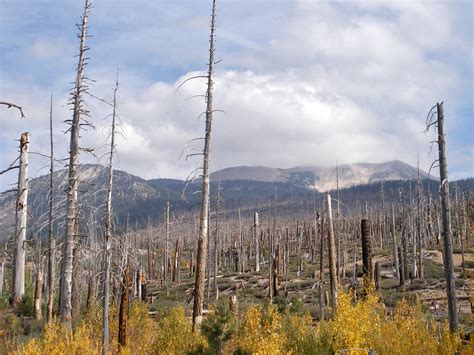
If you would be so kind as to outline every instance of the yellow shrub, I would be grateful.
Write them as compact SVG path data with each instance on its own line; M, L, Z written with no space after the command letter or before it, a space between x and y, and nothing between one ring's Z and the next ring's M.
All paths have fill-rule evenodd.
M335 351L346 349L372 349L376 345L374 340L380 333L383 320L383 310L380 303L379 297L372 290L368 290L366 298L354 303L352 302L353 296L352 292L340 292L338 296L336 310L334 320L329 323L332 330L333 340L333 347Z
M198 350L206 347L206 343L203 337L199 334L193 334L191 321L186 317L184 308L180 307L177 307L170 310L169 314L160 319L158 323L155 342L153 346L153 350L155 353L166 354L181 354Z
M78 327L74 333L73 333L58 323L53 323L51 329L47 328L46 327L44 339L33 339L25 344L19 349L19 353L28 355L29 354L49 354L53 355L68 354L96 354L100 353L101 344L94 339L94 337L91 337L90 330L83 323Z
M234 347L239 348L243 351L250 352L254 354L277 354L285 352L286 336L282 328L281 320L281 316L274 307L267 306L262 309L259 305L254 305L249 307L242 317L238 333L237 339L235 339Z
M73 333L55 321L50 329L46 327L43 339L32 339L19 348L21 354L93 354L101 354L102 350L102 309L96 308L86 314ZM148 312L147 305L141 302L133 302L130 308L127 326L127 347L120 349L120 352L124 354L147 354L152 352L152 346L156 329L156 323L148 317ZM109 317L109 351L116 354L118 350L118 309L115 305L111 305Z
M148 316L148 308L146 304L142 302L134 301L130 306L127 327L127 346L125 349L121 349L121 353L125 353L126 351L130 351L130 354L148 354L152 352L154 341L155 343L155 337L158 330L157 323Z
M299 315L287 315L284 317L282 322L284 331L286 335L286 346L285 344L286 351L298 354L305 354L310 353L321 352L320 345L318 341L318 335L315 328L312 324L312 319L309 314L301 316Z

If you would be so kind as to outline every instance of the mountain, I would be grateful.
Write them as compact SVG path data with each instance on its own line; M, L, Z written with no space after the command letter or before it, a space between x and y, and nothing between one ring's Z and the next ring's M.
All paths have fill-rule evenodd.
M315 166L296 167L287 169L272 168L260 166L240 166L223 169L215 172L211 176L211 181L248 180L266 182L286 182L323 192L335 189L337 184L337 173L339 176L339 188L346 188L358 185L383 181L402 180L407 180L416 178L418 173L418 169L398 160L381 163L364 163L346 164L339 166L338 173L336 167L326 168ZM420 171L420 177L424 179L430 178L427 173Z
M227 220L236 218L236 210L241 209L243 218L251 218L254 210L260 210L265 214L268 210L270 203L275 206L275 211L281 216L291 216L296 217L312 215L314 208L321 209L323 205L323 195L313 187L320 186L330 189L335 183L335 169L326 169L302 167L289 169L275 169L260 167L237 167L223 170L212 175L211 188L211 210L216 207L217 176L220 176L222 214L228 214ZM156 179L146 180L119 170L114 170L113 208L117 228L123 228L127 217L134 228L144 227L149 219L155 223L162 221L166 203L170 201L173 214L189 222L198 214L200 199L200 183L194 183L187 186L184 181L173 179ZM356 212L367 202L371 208L380 208L381 200L381 179L383 183L385 203L398 202L402 196L404 202L408 202L415 190L415 184L409 180L384 180L405 177L416 177L416 169L400 162L390 162L382 164L356 164L339 167L340 185L340 198L345 209ZM79 202L80 234L102 233L103 209L107 176L107 169L100 165L81 165L79 169ZM35 235L45 236L48 206L49 174L30 180L28 203L28 240ZM15 212L15 193L0 194L0 243L13 235ZM61 170L54 173L54 198L56 227L63 228L66 196L67 170ZM451 191L457 186L460 192L466 192L466 196L472 196L474 191L474 178L450 183ZM438 182L425 179L422 183L422 190L425 194L429 190L434 197L438 192ZM356 184L354 183L368 180L368 184Z

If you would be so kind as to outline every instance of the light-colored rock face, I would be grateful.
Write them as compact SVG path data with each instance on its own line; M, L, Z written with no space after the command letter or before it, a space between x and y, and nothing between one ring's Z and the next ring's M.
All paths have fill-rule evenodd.
M336 167L324 168L316 166L298 167L287 169L281 169L256 166L241 166L237 167L229 168L211 174L211 180L215 181L220 178L222 180L249 180L269 182L291 182L298 185L316 189L321 192L336 189L337 185L337 172ZM400 161L391 161L383 163L365 163L347 164L339 166L339 188L344 188L362 184L383 181L412 179L416 178L418 173L416 168ZM424 172L420 172L421 178L427 178L429 175Z

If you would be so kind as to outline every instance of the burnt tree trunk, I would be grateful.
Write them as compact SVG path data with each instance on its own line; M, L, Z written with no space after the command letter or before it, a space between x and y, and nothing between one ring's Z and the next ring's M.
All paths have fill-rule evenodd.
M127 314L129 298L130 274L129 266L127 265L124 271L122 290L121 295L121 299L119 313L119 327L118 340L121 347L126 347L127 341Z
M362 250L363 272L363 276L365 287L369 286L372 280L372 245L370 229L370 222L366 219L362 219L361 223L362 245Z

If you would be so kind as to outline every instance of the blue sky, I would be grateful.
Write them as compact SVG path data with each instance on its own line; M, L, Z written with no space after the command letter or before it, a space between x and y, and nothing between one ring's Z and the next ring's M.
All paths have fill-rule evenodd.
M214 132L212 170L237 165L263 165L277 167L304 165L334 165L337 159L341 163L378 162L396 159L415 165L419 153L422 168L427 169L435 155L427 153L433 136L421 134L426 113L438 101L444 100L447 120L449 172L452 178L474 177L473 76L473 4L469 1L363 1L241 1L221 0L218 4L216 57L223 60L217 65L215 106L226 111L227 115L217 115ZM110 99L117 66L120 66L120 108L125 136L118 141L119 168L142 177L185 177L200 161L178 159L188 140L202 135L203 122L195 119L204 108L203 100L185 100L189 96L204 93L204 81L192 81L175 94L176 87L183 79L206 69L209 23L210 1L126 1L96 0L90 15L90 58L86 75L95 80L90 92ZM78 44L75 25L81 13L82 1L0 0L0 99L23 105L27 118L21 121L16 112L0 107L0 167L6 167L17 155L17 140L23 130L31 131L31 151L48 153L48 127L49 95L54 93L55 136L59 156L66 156L68 137L62 133L67 127L61 122L71 116L66 105L74 74ZM82 133L82 145L104 149L108 107L89 97L87 103L96 129ZM31 162L31 175L46 173L44 159L37 156ZM12 175L0 177L1 189L16 179ZM81 162L95 161L92 156L82 155Z

